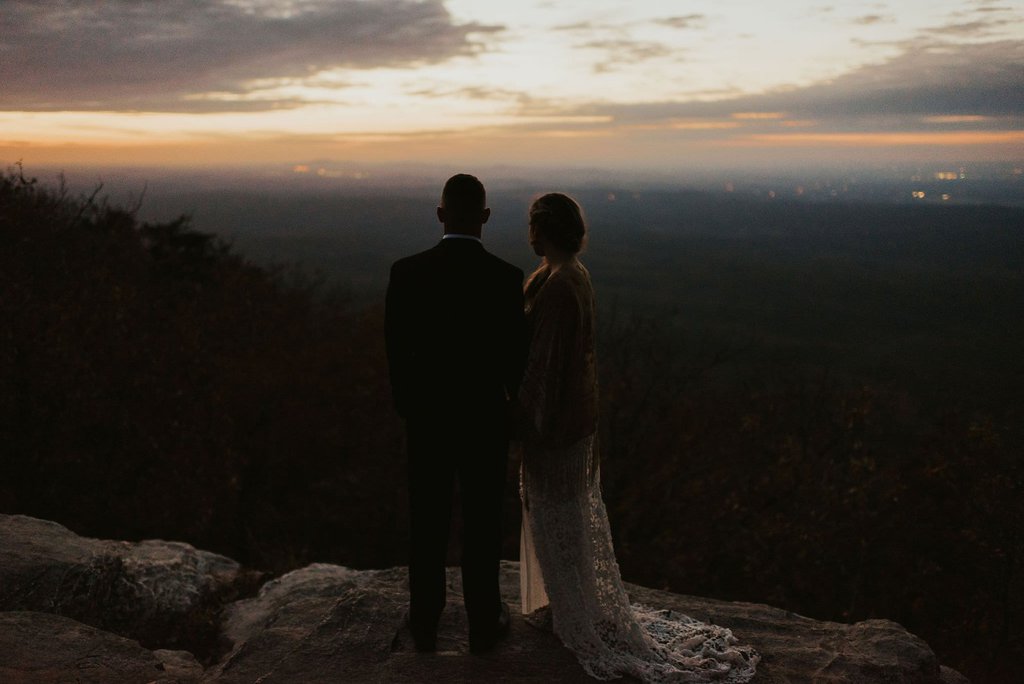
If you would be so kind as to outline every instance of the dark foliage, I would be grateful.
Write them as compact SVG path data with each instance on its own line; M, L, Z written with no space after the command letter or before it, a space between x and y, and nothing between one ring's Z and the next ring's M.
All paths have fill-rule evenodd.
M139 223L134 212L38 185L15 171L0 179L0 510L54 519L82 534L115 538L179 538L275 573L318 560L363 567L404 564L407 529L401 426L391 411L379 305L359 309L321 286L250 264L217 238L193 230L187 218L160 224ZM673 317L637 318L605 310L601 326L603 479L622 569L629 580L686 593L771 603L818 618L851 621L875 616L896 619L931 643L942 661L981 681L1005 681L1024 652L1022 577L1024 558L1020 401L982 407L924 400L899 383L825 371L813 364L753 358L748 344L696 339ZM517 553L517 503L509 482L507 555Z
M401 450L389 404L377 314L349 312L343 299L246 263L217 238L191 230L185 217L162 225L139 224L129 211L43 188L16 172L0 180L0 438L5 452L0 468L0 507L57 520L82 533L101 536L182 538L261 566L281 569L308 559L322 549L366 563L392 562L401 546L394 509L401 465L393 459ZM368 521L387 532L374 537L362 533Z
M816 618L849 622L875 617L895 620L928 641L944 663L959 668L977 681L1011 681L1024 647L1020 616L1024 614L1024 463L1021 456L1024 420L1019 403L995 415L984 412L927 408L902 388L843 379L803 367L763 368L721 381L729 359L671 345L647 334L650 323L636 321L621 327L636 331L634 338L620 330L603 356L604 399L605 493L624 577L643 584L697 595L770 603Z

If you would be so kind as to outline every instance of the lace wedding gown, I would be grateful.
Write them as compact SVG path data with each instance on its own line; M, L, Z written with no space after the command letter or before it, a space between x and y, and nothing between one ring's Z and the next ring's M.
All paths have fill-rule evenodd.
M630 675L646 682L747 682L753 677L759 656L751 647L739 646L729 629L699 622L679 613L630 604L615 559L606 510L601 496L596 434L598 405L594 332L594 299L589 273L575 260L553 272L546 264L530 277L526 287L526 310L531 329L531 346L520 399L526 411L526 427L522 445L521 493L524 508L520 558L522 611L528 615L548 605L554 632L575 655L589 676L604 680Z

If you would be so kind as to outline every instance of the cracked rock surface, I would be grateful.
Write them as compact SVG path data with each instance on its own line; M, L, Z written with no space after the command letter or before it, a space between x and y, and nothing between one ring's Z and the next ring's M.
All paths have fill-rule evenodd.
M147 644L195 646L197 638L215 638L218 611L225 600L236 598L237 588L253 573L245 573L235 560L179 542L155 540L132 542L101 540L81 537L56 523L18 515L1 515L0 520L0 610L54 613Z
M510 635L483 657L469 655L458 568L448 570L448 602L440 627L437 653L417 653L403 621L407 599L406 569L356 570L336 565L312 564L265 583L254 597L235 600L239 581L246 572L232 560L176 542L151 541L132 543L81 538L60 525L23 516L0 516L0 682L15 684L173 682L181 684L364 682L384 683L441 682L583 683L591 681L553 634L527 624L518 613L519 564L503 561L501 572L502 592L514 615ZM874 619L852 624L818 621L765 605L721 601L681 595L626 584L634 602L672 609L731 628L740 640L757 648L762 656L755 683L849 683L969 684L960 674L939 664L929 645L894 622ZM200 657L176 645L190 628L192 643L199 643Z

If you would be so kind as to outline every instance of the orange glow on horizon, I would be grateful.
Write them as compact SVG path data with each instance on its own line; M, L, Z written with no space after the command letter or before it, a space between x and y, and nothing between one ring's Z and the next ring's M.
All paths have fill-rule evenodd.
M851 146L886 147L919 146L961 146L1007 144L1024 144L1024 131L951 131L947 132L890 132L844 133L810 133L754 134L733 139L722 143L731 146L810 146L821 145L846 147Z
M734 121L679 121L669 124L670 128L678 130L716 130L735 129L741 127L741 123Z
M737 112L731 114L731 118L742 120L775 120L784 118L785 113L781 112Z
M927 116L921 120L927 123L949 124L966 123L974 123L988 121L989 117L978 115L945 115L941 116Z
M790 154L819 154L823 160L833 159L835 148L873 150L879 159L895 157L898 149L914 149L916 154L929 155L928 149L955 149L963 158L1014 160L1024 157L1024 131L848 132L811 132L795 124L811 126L816 122L776 122L781 127L774 133L744 132L749 124L736 121L681 121L656 125L601 126L577 129L494 127L450 131L389 134L282 136L277 137L227 136L175 141L101 143L32 143L0 140L0 159L6 165L22 160L28 167L69 165L201 167L282 164L291 169L313 158L391 164L488 159L498 163L544 166L561 163L615 164L628 159L648 159L653 166L664 166L674 159L721 161L718 151L730 150L729 163L742 164L745 155L775 154L784 163Z

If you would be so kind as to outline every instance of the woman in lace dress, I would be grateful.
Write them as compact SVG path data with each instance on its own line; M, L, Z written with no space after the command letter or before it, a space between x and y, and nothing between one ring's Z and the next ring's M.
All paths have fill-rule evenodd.
M585 237L585 225L578 204L566 195L555 193L537 198L530 210L530 241L542 264L528 279L525 290L526 310L531 332L531 343L525 376L519 397L523 413L521 490L523 513L521 552L521 607L531 623L549 623L562 642L574 652L584 669L596 679L612 679L627 675L649 682L746 682L753 676L759 657L750 647L738 646L730 630L698 622L679 613L630 605L614 555L606 511L601 497L597 441L598 399L594 333L595 301L589 273L577 257Z

